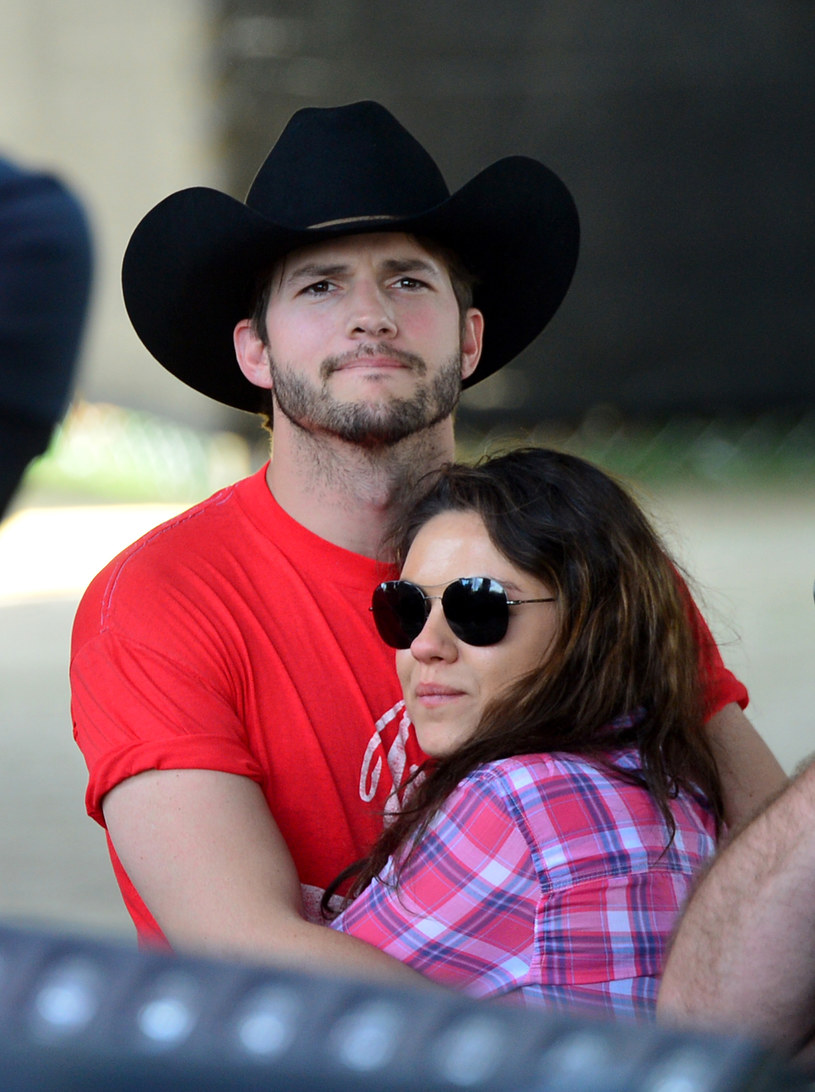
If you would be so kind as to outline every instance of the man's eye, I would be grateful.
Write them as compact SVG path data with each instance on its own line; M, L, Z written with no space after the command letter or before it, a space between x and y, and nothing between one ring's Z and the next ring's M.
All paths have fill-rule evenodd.
M398 279L395 283L396 287L411 289L419 289L425 287L425 282L413 277L403 276Z
M305 294L312 295L321 295L330 292L334 287L332 283L326 280L323 280L309 285L303 290Z

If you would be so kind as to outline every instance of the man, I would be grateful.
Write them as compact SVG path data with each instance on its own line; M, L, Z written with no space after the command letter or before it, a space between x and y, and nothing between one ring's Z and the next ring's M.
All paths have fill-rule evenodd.
M47 449L54 427L65 411L79 353L88 307L92 275L92 243L89 223L82 204L60 179L0 157L0 519L5 513L30 462Z
M72 666L74 731L90 768L88 811L107 828L116 874L142 939L258 958L412 976L382 954L316 925L315 903L326 883L372 843L392 789L421 757L405 721L390 653L379 643L367 608L373 586L388 573L385 535L411 488L454 454L452 414L461 388L501 368L544 328L567 291L578 253L578 216L565 186L541 164L518 156L496 162L451 197L431 157L385 109L373 102L297 112L266 159L244 204L209 189L185 190L162 201L138 226L126 254L122 279L129 314L141 339L166 368L198 390L241 409L274 413L274 451L268 467L145 537L108 566L89 589L75 622ZM700 620L700 636L713 738L733 762L731 808L740 813L778 777L773 761L740 712L747 693L725 669Z
M811 1072L815 1072L815 790L815 763L810 762L781 794L744 828L714 861L687 908L671 950L660 993L659 1012L665 1019L750 1034L796 1056Z

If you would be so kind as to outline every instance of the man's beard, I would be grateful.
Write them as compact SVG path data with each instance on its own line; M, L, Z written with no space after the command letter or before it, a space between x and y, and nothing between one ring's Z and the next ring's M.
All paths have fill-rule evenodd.
M395 358L420 376L427 375L427 365L420 357L378 346L339 358L326 358L320 367L321 387L311 384L292 369L270 360L273 389L278 408L290 422L305 431L327 433L347 442L370 448L391 446L442 421L452 413L459 400L461 389L461 353L457 352L441 365L434 379L429 383L419 383L410 398L383 398L380 402L341 401L328 391L327 379L350 360L380 353Z

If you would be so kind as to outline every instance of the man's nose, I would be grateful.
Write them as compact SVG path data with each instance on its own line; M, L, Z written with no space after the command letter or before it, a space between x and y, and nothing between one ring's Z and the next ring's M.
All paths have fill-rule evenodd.
M393 303L388 296L379 286L371 284L359 284L351 294L348 322L348 334L353 337L366 336L381 338L396 335L397 325Z

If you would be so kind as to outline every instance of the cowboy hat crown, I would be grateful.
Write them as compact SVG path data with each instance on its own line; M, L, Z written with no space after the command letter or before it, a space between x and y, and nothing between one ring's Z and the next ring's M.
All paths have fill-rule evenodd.
M122 277L126 307L138 336L164 367L193 388L228 405L253 412L261 407L262 392L244 377L235 360L231 334L238 321L251 315L259 281L286 252L332 237L373 232L404 232L428 238L452 249L476 279L473 304L485 314L485 340L481 361L469 384L496 372L532 341L555 313L567 290L575 268L579 242L578 215L568 190L550 170L534 159L518 156L498 160L451 196L440 171L428 152L384 107L371 101L341 107L303 109L294 114L259 170L244 203L206 186L186 189L169 196L146 215L133 234L125 254Z
M271 211L274 217L292 228L316 230L333 225L355 225L372 219L386 221L421 214L449 199L449 192L440 171L427 152L396 119L375 102L334 109L305 108L295 114L260 169L246 197L246 204L260 212Z

